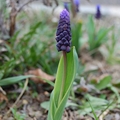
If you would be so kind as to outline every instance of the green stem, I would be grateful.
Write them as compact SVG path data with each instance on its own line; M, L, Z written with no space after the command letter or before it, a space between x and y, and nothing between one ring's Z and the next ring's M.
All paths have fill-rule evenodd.
M59 104L62 99L65 87L65 83L67 71L67 56L65 51L63 51L63 55L64 63L64 69L63 73L62 84L60 92L59 102Z

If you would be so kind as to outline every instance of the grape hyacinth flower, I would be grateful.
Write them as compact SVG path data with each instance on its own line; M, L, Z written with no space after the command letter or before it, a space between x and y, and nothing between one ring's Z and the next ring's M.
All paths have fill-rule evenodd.
M64 2L64 7L69 13L69 9L68 4L67 2Z
M74 0L74 4L76 9L76 12L80 12L79 11L80 0Z
M96 19L100 19L101 17L100 5L97 5L96 8L96 12L95 17Z
M57 48L58 51L63 51L68 53L69 51L70 53L71 41L71 32L70 21L70 17L69 12L65 9L61 12L59 21L57 30L56 34Z
M70 17L69 12L65 9L61 12L56 35L57 47L58 51L62 51L62 55L58 66L55 83L54 88L54 89L51 94L50 99L49 111L48 113L47 120L62 120L62 116L68 99L72 86L74 79L76 75L78 62L78 59L75 47L70 48L71 46L71 32L70 21Z

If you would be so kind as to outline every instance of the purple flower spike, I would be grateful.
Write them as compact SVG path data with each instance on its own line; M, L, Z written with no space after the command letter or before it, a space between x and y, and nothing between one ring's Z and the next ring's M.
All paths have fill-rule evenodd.
M80 12L79 11L80 0L74 0L74 4L76 9L76 12Z
M68 4L67 2L64 2L64 7L69 13L69 9Z
M57 48L58 51L64 51L68 53L69 51L70 53L71 39L71 32L70 21L70 17L69 12L65 9L61 12L59 22L56 34Z
M101 17L100 5L97 5L96 8L96 12L95 17L96 19L100 19Z

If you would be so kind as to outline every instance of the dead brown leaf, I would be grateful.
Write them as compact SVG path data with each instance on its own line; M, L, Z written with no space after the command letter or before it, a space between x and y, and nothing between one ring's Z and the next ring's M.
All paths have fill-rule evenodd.
M8 102L8 100L6 96L4 94L0 93L0 103L4 101Z
M38 77L33 77L29 79L33 80L35 83L46 83L45 80L54 81L55 80L55 77L48 74L43 71L41 69L30 70L26 74L28 75L35 75L35 76L38 76ZM39 77L39 78L38 78Z
M2 120L2 115L0 115L0 120Z

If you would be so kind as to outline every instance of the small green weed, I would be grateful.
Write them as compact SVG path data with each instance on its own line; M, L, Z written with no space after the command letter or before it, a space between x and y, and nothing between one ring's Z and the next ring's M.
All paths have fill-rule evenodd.
M93 16L89 16L89 17L87 25L88 40L89 47L89 50L94 53L101 45L105 43L108 39L107 36L108 38L108 34L112 28L113 27L107 28L103 27L101 28L97 31L95 24L92 17Z
M25 114L21 114L17 112L17 109L11 108L12 113L15 120L25 120L25 116L27 116Z

